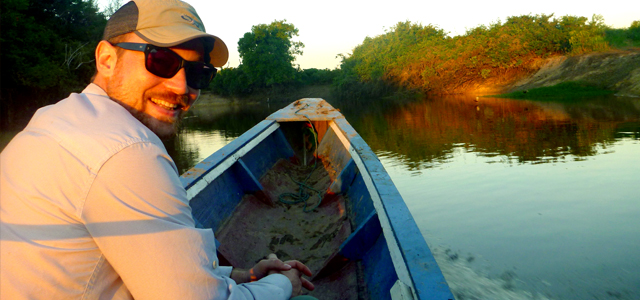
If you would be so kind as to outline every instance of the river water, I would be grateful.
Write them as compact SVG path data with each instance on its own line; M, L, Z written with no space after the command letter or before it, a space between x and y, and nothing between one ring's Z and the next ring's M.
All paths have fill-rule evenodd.
M575 102L541 102L488 98L458 97L404 101L393 100L350 103L329 102L343 112L349 121L379 157L402 195L440 265L457 299L640 299L640 99L618 98L612 96ZM239 106L200 103L187 117L180 135L167 146L182 172L228 143L286 103Z

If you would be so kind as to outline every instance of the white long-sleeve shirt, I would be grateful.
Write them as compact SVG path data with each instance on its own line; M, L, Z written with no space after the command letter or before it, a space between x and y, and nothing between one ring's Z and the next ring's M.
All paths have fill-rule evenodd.
M230 277L231 268L218 266L213 231L195 228L185 191L180 183L177 170L159 138L121 106L108 98L100 87L91 83L81 94L71 94L69 98L38 110L26 128L13 139L0 155L0 299L288 299L291 294L291 283L284 275L274 274L255 282L237 285Z

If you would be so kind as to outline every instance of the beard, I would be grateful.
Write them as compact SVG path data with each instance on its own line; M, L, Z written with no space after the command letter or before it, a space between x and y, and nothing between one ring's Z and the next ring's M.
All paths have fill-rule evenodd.
M170 122L160 120L142 111L133 108L127 105L123 105L130 113L144 125L158 136L161 140L165 141L170 139L176 136L179 131L182 117L182 112L179 118Z
M157 118L145 112L148 105L154 105L149 103L151 98L162 99L172 99L176 103L184 103L189 98L185 95L178 95L171 93L159 93L150 91L146 91L141 95L131 95L123 92L120 86L116 86L108 85L107 93L111 99L126 109L131 115L137 119L150 130L158 136L161 140L166 141L176 136L179 131L182 118L186 112L178 108L178 118L162 117ZM138 98L136 107L132 106L122 99L130 100Z
M151 89L153 88L142 91L136 83L125 84L124 80L129 80L122 76L115 76L109 83L106 91L108 96L113 100L128 110L131 115L137 119L144 125L153 132L162 140L168 140L176 136L180 126L180 122L185 113L181 108L187 105L189 98L187 95L179 95L171 92ZM155 117L147 113L147 105L155 105L150 103L152 98L165 100L178 104L178 115L175 119L167 116L161 116ZM119 60L115 69L116 74L124 74L123 67Z

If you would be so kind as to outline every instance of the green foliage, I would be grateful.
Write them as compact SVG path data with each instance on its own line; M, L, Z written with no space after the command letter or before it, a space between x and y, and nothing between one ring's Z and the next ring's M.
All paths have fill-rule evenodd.
M431 25L424 26L407 21L398 23L384 34L374 38L367 37L364 41L362 45L357 46L353 51L352 56L357 63L353 65L348 64L340 67L350 68L363 81L372 81L383 79L390 69L407 67L410 62L406 58L412 55L430 55L427 53L423 53L422 49L427 49L431 46L436 45L445 39L446 35L444 31ZM345 58L346 61L352 58Z
M103 13L107 19L111 17L124 3L123 4L123 0L109 0L104 9Z
M517 99L544 100L545 101L570 101L593 97L610 95L615 93L615 91L605 89L589 84L582 82L564 82L553 86L537 88L525 91L516 92L494 96L494 97Z
M89 81L95 70L94 57L94 49L100 39L106 20L93 1L73 0L47 0L43 1L27 0L2 0L1 5L1 21L2 33L0 40L2 44L1 60L2 70L2 126L22 126L20 117L28 117L36 108L59 100L70 92L82 89ZM27 116L19 116L22 112Z
M572 28L569 32L569 41L571 48L570 54L577 55L597 51L602 51L607 50L609 46L604 36L605 28L603 17L595 14L589 23L586 22L587 19L583 17L578 18L572 17L574 19L572 23L574 23ZM566 17L563 17L563 22L564 20Z
M248 79L250 84L260 88L287 83L295 80L296 70L293 65L295 59L295 55L302 55L303 42L292 42L293 37L298 35L298 29L293 25L284 21L275 21L270 24L261 24L253 26L251 32L247 32L238 42L238 49L242 62L241 68Z
M335 85L338 89L353 90L357 82L364 84L377 82L405 89L444 93L453 93L464 90L481 81L503 82L530 71L535 62L541 58L562 54L575 55L595 51L607 50L609 46L605 36L606 27L601 16L594 15L591 20L584 17L566 16L559 18L542 14L509 17L504 23L498 21L488 26L483 25L470 29L463 36L449 37L444 31L432 25L425 26L408 22L401 22L383 34L372 38L368 37L354 49L351 55L343 57L341 68L342 74L337 77Z
M605 36L608 43L612 46L618 48L636 47L640 47L640 21L636 20L631 23L630 27L626 29L605 28Z
M374 98L378 98L389 94L394 91L391 86L380 79L374 80L363 81L356 71L354 67L361 63L354 59L349 59L342 55L339 55L342 59L340 70L336 77L334 77L333 85L335 89L334 93L337 98L343 100L350 100L350 102L359 102L359 100L368 100Z
M268 25L264 24L253 26L251 32L247 32L238 42L238 48L243 63L237 68L226 68L221 70L213 81L210 87L212 92L224 96L248 96L252 94L268 94L269 96L300 87L304 85L330 84L338 74L339 70L319 69L314 68L302 70L294 66L295 55L302 55L303 43L291 41L298 33L298 29L293 25L284 21L275 21Z
M247 76L242 68L222 68L217 74L208 88L215 93L224 96L243 96L251 93L252 89Z
M629 31L628 36L631 39L635 41L640 41L640 20L635 20L637 21L633 21L628 30Z
M305 69L297 73L298 82L304 85L321 84L331 84L336 76L337 76L340 70L334 69L336 70L322 69L311 68L309 69Z

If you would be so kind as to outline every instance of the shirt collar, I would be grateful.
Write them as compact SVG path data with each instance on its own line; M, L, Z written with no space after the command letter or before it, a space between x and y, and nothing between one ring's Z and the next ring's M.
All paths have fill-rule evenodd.
M82 92L82 93L99 95L108 97L107 93L99 86L93 83L90 83Z

